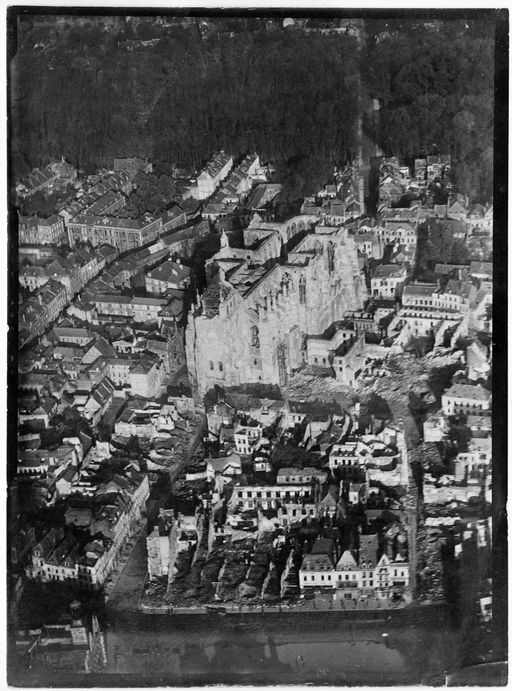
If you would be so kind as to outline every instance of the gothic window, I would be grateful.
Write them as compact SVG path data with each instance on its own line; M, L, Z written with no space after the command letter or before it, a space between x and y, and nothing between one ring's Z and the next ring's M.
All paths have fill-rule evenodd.
M213 371L214 367L213 361L209 361L209 367L211 371L212 369Z
M335 248L333 243L329 241L328 250L327 248L328 260L328 270L331 274L334 270L334 260Z
M218 364L218 368L220 372L223 372L223 363L219 361Z
M259 330L257 326L252 324L251 329L251 346L258 348L259 348Z
M300 280L299 281L299 300L300 304L306 304L306 280L304 276L301 276Z

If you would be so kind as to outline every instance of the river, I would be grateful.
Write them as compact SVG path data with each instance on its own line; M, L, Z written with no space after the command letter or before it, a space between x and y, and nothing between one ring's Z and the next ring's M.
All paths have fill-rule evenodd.
M446 625L433 624L417 626L382 623L352 623L342 618L322 615L264 618L258 621L234 618L202 617L181 618L135 613L114 619L106 632L108 671L119 683L127 674L133 683L137 680L146 684L259 683L275 684L334 683L381 685L395 684L442 683L443 671L453 666L460 643L459 636Z

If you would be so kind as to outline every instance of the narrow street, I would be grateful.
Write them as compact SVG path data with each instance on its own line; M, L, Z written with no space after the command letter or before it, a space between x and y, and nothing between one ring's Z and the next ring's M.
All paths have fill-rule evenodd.
M145 583L147 571L147 559L146 538L147 532L151 527L151 521L155 519L152 515L148 517L150 525L146 525L139 531L133 548L124 567L121 572L107 600L108 609L118 612L136 611L138 609L140 597ZM194 451L198 445L204 432L204 417L195 433L191 438L185 455L182 462L174 467L169 473L170 485L187 466ZM162 495L157 497L159 506L165 506L168 496Z

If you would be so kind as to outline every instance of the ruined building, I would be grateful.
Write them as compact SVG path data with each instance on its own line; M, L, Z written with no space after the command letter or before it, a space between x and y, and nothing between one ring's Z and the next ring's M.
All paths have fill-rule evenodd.
M308 335L322 333L332 323L343 318L345 311L361 308L366 297L366 286L360 273L354 241L345 228L323 225L313 216L300 215L282 223L265 223L256 214L244 234L244 248L230 247L226 235L222 234L220 251L207 264L207 288L190 313L186 334L187 362L191 384L202 395L216 384L228 386L259 382L284 385L291 373L306 361Z

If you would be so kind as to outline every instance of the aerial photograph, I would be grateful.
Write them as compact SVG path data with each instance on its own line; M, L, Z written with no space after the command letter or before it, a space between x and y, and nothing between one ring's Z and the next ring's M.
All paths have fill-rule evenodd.
M506 364L508 127L508 10L239 8L45 7L40 5L7 9L8 285L6 579L7 683L17 687L307 686L502 686L507 684ZM499 307L493 330L493 295Z

